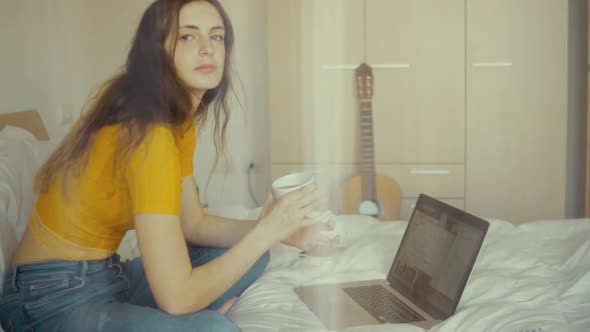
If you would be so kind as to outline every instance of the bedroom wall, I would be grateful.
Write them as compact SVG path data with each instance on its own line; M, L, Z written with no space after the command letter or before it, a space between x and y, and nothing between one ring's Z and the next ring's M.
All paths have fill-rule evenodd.
M233 98L230 105L232 116L228 131L228 154L231 160L230 171L226 176L221 161L217 171L213 174L208 188L206 187L209 171L213 164L215 151L210 126L199 138L194 162L197 183L200 188L201 200L213 207L223 204L238 205L251 207L263 204L270 179L270 160L269 153L267 108L266 41L266 25L265 0L222 0L234 27L235 33L234 79L237 98ZM249 171L250 162L254 163L254 169ZM252 185L252 196L249 187L249 181Z
M71 121L62 122L63 111L76 118L91 93L105 80L112 76L123 64L133 34L142 13L152 0L106 0L100 1L82 0L0 0L0 38L2 45L0 56L0 113L33 108L38 109L48 128L53 144L57 143L71 126ZM225 204L254 205L248 186L248 166L252 161L255 166L252 178L255 195L262 199L268 182L265 173L268 168L266 121L265 27L264 0L222 0L233 22L237 37L234 60L239 81L236 87L239 103L234 99L231 103L233 115L228 132L228 153L231 158L232 167L226 177L221 169L213 174L207 191L202 190L202 201L212 205ZM195 170L197 183L204 189L209 170L213 163L214 150L207 128L200 137L195 157Z
M0 5L0 39L2 43L2 52L0 52L0 71L2 75L0 79L0 112L4 113L36 107L47 111L48 105L48 90L47 79L51 70L48 46L50 42L48 35L51 28L48 24L48 14L49 9L48 2L41 2L32 9L33 1L15 1L1 0ZM28 53L38 55L33 63L24 55ZM47 118L46 112L42 117Z
M4 74L0 79L0 112L6 112L34 108L39 110L47 126L54 144L60 140L70 126L72 121L62 122L62 111L69 112L72 118L76 117L92 91L103 81L112 75L122 64L132 31L143 9L149 1L145 0L128 1L122 6L119 1L109 0L100 2L71 0L23 0L19 1L1 0L0 7L2 30L3 49L0 68ZM109 18L110 24L102 24L105 17Z

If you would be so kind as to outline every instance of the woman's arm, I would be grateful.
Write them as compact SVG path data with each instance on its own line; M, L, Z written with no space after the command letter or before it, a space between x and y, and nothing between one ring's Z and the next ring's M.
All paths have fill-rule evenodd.
M136 214L134 219L138 242L146 274L154 297L160 308L168 313L177 315L191 313L205 308L228 289L275 243L286 239L300 229L311 225L314 221L304 217L312 210L312 205L316 195L316 187L306 186L284 196L275 204L269 210L243 238L221 256L203 265L192 268L179 216L164 214Z
M192 176L185 176L182 181L181 212L182 229L185 239L191 244L197 246L226 247L230 247L235 244L247 234L256 224L257 220L237 220L206 214L204 212L200 202L195 182Z
M264 252L268 250L273 241L260 228L254 228L243 237L243 239L221 256L212 261L198 267L192 268L178 215L144 214L135 216L135 225L138 242L146 274L153 294L160 309L170 314L177 315L191 313L205 308L228 289L244 275Z
M187 176L183 178L181 203L182 211L182 227L185 238L191 245L197 246L230 247L236 243L256 225L257 220L238 220L226 218L205 214L202 208L194 180L192 176ZM321 231L332 230L334 226L332 223L327 223L323 222L305 228L300 230L284 241L282 243L310 252L318 248L328 246L332 246L338 243L338 239L330 239L323 235ZM268 210L274 201L270 195L265 205L264 211ZM318 220L326 219L326 215L319 215ZM328 217L332 214L328 213Z
M182 212L182 198L181 194L182 170L180 159L176 152L175 138L169 128L155 126L146 136L139 145L128 157L124 170L124 177L129 191L130 205L142 259L149 284L155 299L161 309L171 314L186 314L205 308L234 284L259 258L273 243L281 239L272 233L277 229L260 227L260 222L244 236L242 240L220 257L196 268L192 268L180 219ZM272 224L281 220L276 218L265 222ZM294 225L301 227L300 222Z

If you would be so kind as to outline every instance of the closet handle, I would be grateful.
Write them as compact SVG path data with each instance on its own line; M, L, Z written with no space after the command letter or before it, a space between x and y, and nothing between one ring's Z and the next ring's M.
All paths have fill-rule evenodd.
M407 64L402 63L398 64L371 64L370 66L374 69L406 69L410 68L410 64ZM354 70L358 68L358 65L322 65L322 70Z
M472 66L476 68L495 68L510 67L514 66L512 62L474 62L473 61Z
M448 169L414 169L410 170L410 175L448 175L450 174L450 170Z

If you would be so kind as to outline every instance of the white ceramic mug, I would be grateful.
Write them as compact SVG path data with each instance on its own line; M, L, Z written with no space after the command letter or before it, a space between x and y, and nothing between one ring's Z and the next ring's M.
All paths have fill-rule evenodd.
M292 191L303 187L307 185L313 183L314 179L313 173L309 172L299 172L283 176L274 181L271 186L273 195L276 200L288 193Z
M309 172L299 172L295 173L289 174L279 178L273 182L271 186L274 198L278 199L283 196L292 191L296 190L305 186L311 184L315 181L313 173ZM319 211L311 211L307 216L311 218L320 218L317 220L321 220L325 222L329 221L329 217L327 216L322 217L323 214Z
M274 199L277 199L294 190L298 189L315 182L314 173L310 172L298 172L283 176L277 179L272 183L271 187ZM323 212L315 210L309 213L306 217L315 219L319 222L329 222L333 216L328 209ZM330 238L335 238L338 234L338 230L334 229L334 230L321 232Z

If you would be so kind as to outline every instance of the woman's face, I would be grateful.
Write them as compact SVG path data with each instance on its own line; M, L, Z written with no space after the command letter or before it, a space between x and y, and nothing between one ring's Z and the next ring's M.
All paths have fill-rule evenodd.
M206 1L193 1L183 6L179 13L179 27L174 55L174 61L175 67L180 77L192 90L197 97L201 98L207 90L214 88L219 84L223 76L225 56L225 46L224 42L225 32L223 21L215 7Z

